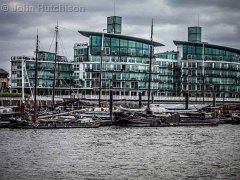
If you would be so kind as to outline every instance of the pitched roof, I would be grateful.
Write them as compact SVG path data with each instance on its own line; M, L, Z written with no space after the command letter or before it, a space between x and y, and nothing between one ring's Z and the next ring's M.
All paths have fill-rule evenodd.
M8 75L9 73L3 69L1 67L0 69L0 74Z

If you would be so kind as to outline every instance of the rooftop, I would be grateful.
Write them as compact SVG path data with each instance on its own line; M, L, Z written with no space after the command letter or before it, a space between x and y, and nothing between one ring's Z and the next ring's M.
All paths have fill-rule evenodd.
M104 37L109 37L121 39L130 40L139 42L144 43L149 45L153 44L154 47L164 46L164 45L160 43L155 41L151 42L151 40L145 39L129 36L117 34L104 33ZM86 37L88 37L92 35L98 36L102 36L102 32L98 32L82 31L78 31L80 34Z
M222 50L229 51L235 53L240 54L240 50L238 49L227 47L218 45L210 44L202 42L194 42L178 41L175 40L173 41L175 45L189 45L198 46L202 47L204 43L204 47L211 48L219 49Z
M0 69L0 74L8 75L9 73L3 69L1 67Z

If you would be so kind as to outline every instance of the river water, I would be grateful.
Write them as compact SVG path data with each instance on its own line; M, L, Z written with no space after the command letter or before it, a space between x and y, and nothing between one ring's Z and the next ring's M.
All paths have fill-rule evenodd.
M95 129L67 129L45 130L22 130L0 129L0 180L25 179L33 180L52 179L205 179L240 179L240 126L236 125L220 125L212 127L183 127L139 128L102 127Z

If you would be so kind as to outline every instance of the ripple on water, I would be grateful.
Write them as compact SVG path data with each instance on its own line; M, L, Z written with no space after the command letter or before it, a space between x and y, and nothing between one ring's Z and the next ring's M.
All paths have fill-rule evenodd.
M193 127L137 128L101 127L97 129L65 129L53 130L18 130L0 129L0 180L9 179L199 179L236 179L236 176L240 174L240 147L239 134L240 126L225 125L221 125L217 127Z

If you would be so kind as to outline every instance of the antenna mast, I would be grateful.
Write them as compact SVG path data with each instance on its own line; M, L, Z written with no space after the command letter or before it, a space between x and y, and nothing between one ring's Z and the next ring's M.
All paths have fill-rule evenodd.
M115 15L115 0L114 1L114 17Z
M198 15L198 28L199 26L199 13Z

